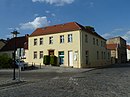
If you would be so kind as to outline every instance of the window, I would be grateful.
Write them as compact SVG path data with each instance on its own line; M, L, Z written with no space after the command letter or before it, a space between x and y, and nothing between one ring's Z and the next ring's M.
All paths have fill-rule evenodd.
M39 57L40 59L43 58L43 51L40 51L39 55L40 53Z
M102 60L103 58L103 50L102 52L101 56L102 54Z
M88 35L85 35L85 41L87 44L88 40Z
M97 59L99 59L99 52L97 50Z
M68 37L68 43L72 42L72 34L69 34Z
M98 47L98 39L96 39L96 43Z
M37 59L37 52L35 50L34 55L34 59Z
M64 43L64 35L61 35L60 38L60 43Z
M37 45L37 39L34 39L34 46Z
M49 37L49 44L53 44L53 37Z
M110 53L108 51L108 61L110 58Z
M44 44L43 43L43 38L40 38L40 45Z
M106 56L104 51L104 59L106 59Z
M85 52L86 56L86 64L88 64L89 58L88 51Z
M102 40L101 42L101 48L102 46Z
M93 38L93 43L95 46L95 38Z
M104 47L106 47L106 42L104 42Z

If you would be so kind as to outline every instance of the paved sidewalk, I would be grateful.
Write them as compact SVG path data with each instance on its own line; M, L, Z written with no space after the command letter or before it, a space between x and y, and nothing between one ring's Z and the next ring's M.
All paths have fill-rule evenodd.
M56 73L60 73L58 74L65 73L78 73L87 72L93 70L94 70L94 68L90 68L80 69L72 68L62 67L58 67L46 66L42 66L42 68L41 69L29 70L21 71L21 73L26 73L24 74L29 73L54 73L52 72ZM4 78L0 77L0 87L8 86L16 84L20 81L17 80L19 79L13 80L10 78L6 77ZM9 74L13 72L13 69L0 69L0 73L2 74L6 73L5 72ZM16 69L16 75L18 73L18 69Z
M42 66L42 68L41 69L31 70L27 71L29 70L26 71L26 70L23 72L50 72L63 73L67 72L70 73L68 72L73 73L78 73L90 71L96 69L94 68L75 68L61 67L47 66Z

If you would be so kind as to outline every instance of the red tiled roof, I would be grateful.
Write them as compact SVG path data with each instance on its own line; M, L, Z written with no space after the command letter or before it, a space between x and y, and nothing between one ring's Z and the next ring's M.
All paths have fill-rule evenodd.
M96 36L105 40L105 39L95 32L93 32L89 30L85 29L85 27L75 22L71 22L63 24L62 24L50 26L45 27L36 29L30 36L30 37L44 35L58 33L66 32L70 31L81 30L81 29L86 31L87 32Z
M130 50L130 45L127 45L127 49Z
M113 50L117 48L118 44L106 44L106 48L110 50Z
M44 35L48 34L52 34L56 33L70 31L79 30L82 28L78 26L77 23L73 22L69 22L71 23L62 24L51 26L40 28L36 29L30 36L30 37L35 36Z
M28 40L26 38L28 37L24 36L22 37L18 37L10 39L6 44L0 51L10 51L14 50L14 45L16 45L16 48L24 48L24 43ZM16 41L16 42L15 43L15 41Z

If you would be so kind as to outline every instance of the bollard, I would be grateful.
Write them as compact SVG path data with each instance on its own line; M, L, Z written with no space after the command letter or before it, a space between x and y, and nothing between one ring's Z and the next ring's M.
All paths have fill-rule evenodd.
M40 70L41 68L41 62L40 64Z

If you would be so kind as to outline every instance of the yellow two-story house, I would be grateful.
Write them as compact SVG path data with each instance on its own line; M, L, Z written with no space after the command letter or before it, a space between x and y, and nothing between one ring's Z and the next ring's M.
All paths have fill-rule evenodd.
M83 26L75 22L71 22L63 24L62 24L45 27L36 29L29 37L28 40L28 50L26 50L26 60L29 64L33 64L37 65L41 64L44 65L43 62L43 56L46 55L54 55L58 57L58 64L62 66L69 67L80 68L89 67L93 67L102 66L110 64L110 53L106 48L106 40L99 35L92 29Z

